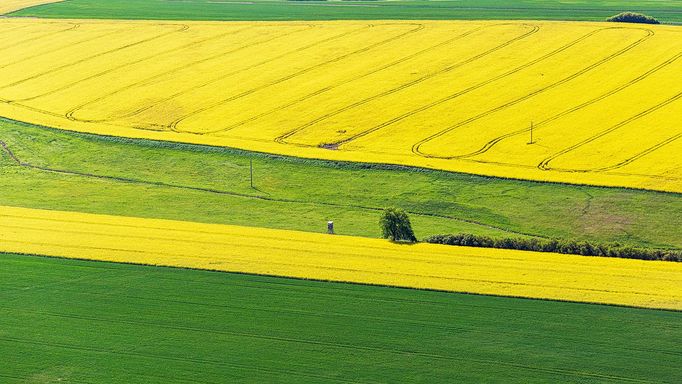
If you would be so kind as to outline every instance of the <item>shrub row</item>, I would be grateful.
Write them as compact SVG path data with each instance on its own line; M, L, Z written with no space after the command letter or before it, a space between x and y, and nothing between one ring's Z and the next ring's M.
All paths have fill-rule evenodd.
M607 17L606 21L611 22L623 22L632 23L655 24L661 24L658 20L650 16L638 13L630 12L624 12L608 18Z
M493 238L486 236L467 234L450 234L446 235L436 235L426 238L425 242L438 244L493 248L523 250L541 252L550 252L588 256L595 256L612 257L647 260L682 261L682 250L670 250L639 248L622 245L618 243L611 243L595 244L585 241L580 241L553 239L523 238Z

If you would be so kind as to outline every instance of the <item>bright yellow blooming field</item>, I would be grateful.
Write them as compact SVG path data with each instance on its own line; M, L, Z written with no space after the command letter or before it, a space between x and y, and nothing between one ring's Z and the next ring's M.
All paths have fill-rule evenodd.
M506 250L460 247L430 244L400 245L381 240L258 228L112 216L6 207L0 207L0 251L121 262L171 266L327 280L434 289L450 291L602 303L682 310L682 263L577 256Z
M0 116L77 131L225 146L304 157L401 164L504 177L630 187L682 192L682 30L674 27L607 23L478 21L178 22L2 19L0 27Z
M59 2L64 0L0 0L0 14L9 13L20 9L34 6L49 3Z

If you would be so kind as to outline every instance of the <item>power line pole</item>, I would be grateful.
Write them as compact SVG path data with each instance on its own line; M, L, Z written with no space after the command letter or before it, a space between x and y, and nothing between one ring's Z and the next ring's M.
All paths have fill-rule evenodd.
M526 144L534 144L533 137L533 131L534 125L533 127L533 123L531 120L530 129L530 141Z
M252 188L254 187L253 182L253 161L251 157L250 160L250 187Z

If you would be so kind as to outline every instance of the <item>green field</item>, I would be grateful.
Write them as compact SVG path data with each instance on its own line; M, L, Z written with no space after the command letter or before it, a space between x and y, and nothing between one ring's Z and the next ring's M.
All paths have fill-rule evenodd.
M378 222L380 210L388 206L402 207L410 212L417 236L422 237L439 233L467 232L503 237L528 235L602 241L617 241L641 246L682 248L678 224L670 218L682 216L682 195L678 194L509 180L426 170L297 159L218 148L140 140L116 139L49 129L0 119L0 139L17 159L0 147L0 173L3 183L0 205L255 226L318 232L326 231L326 220L334 220L338 234L380 237ZM249 186L249 160L254 164L254 189Z
M313 382L317 383L440 382L532 383L545 382L580 383L677 383L682 375L682 354L678 345L682 335L682 313L593 305L468 295L198 271L0 254L0 306L3 314L0 318L0 380L4 383L142 383Z
M178 0L67 0L62 2L35 7L15 12L14 16L32 16L58 18L106 18L139 19L200 20L320 20L343 19L537 19L560 20L601 20L623 11L634 11L643 12L666 22L682 22L682 2L675 0L583 0L567 1L545 0L453 0L433 1L425 0L403 1L289 1L285 0L275 1L252 0L246 1Z

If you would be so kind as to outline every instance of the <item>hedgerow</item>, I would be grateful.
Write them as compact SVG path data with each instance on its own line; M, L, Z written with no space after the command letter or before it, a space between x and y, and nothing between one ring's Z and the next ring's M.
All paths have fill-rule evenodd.
M642 248L627 246L617 243L592 243L585 241L554 239L524 238L494 238L482 235L466 234L445 234L435 235L424 239L425 242L432 243L450 245L520 250L592 256L612 257L645 260L682 261L682 250L673 250Z

